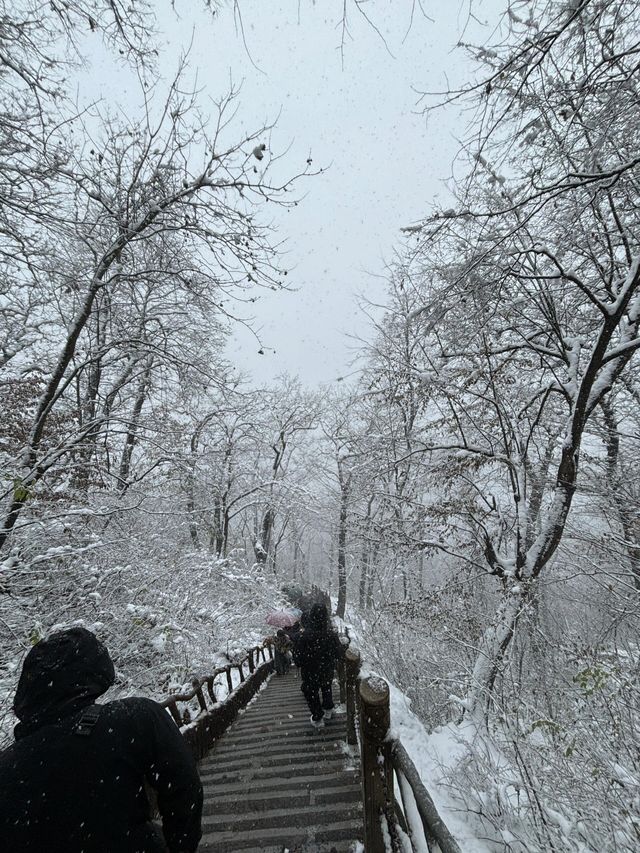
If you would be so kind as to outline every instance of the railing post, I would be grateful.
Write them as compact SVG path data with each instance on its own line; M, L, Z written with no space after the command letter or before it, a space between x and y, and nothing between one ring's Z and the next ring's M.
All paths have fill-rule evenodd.
M344 667L345 672L346 708L347 743L354 746L357 742L355 718L356 714L356 689L358 676L360 671L361 661L360 652L356 649L348 648L345 654Z
M389 688L385 680L374 675L361 681L359 689L360 705L361 758L364 819L364 847L367 853L386 853L381 821L383 814L390 814L393 810L391 800L393 796L393 770L391 760L391 744L385 740L388 732L390 721Z
M202 712L207 712L207 707L203 692L201 683L199 679L193 679L192 685L195 690L197 699Z
M253 673L254 671L254 649L249 649L248 652L248 661L249 673Z
M231 666L229 665L225 667L226 678L227 680L228 693L231 693L233 690L233 686L231 674Z
M182 719L178 710L176 701L172 701L165 707L167 707L174 721L178 727L182 727Z
M339 688L339 698L340 704L344 704L346 701L346 668L344 660L340 660L337 664L337 672Z
M214 677L207 677L207 691L209 695L211 701L214 705L217 701L216 699L214 681Z

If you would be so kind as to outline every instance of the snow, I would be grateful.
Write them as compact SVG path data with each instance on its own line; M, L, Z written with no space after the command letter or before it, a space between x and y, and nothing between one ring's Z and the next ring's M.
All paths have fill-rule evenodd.
M150 643L152 647L156 652L161 653L165 651L167 643L167 636L165 632L161 632L161 633L150 639Z
M638 4L597 2L585 29L579 0L551 4L516 0L509 4L498 46L464 47L483 64L469 92L481 112L446 194L404 220L407 246L390 269L390 293L356 355L358 369L342 380L341 393L293 394L291 385L255 390L229 377L216 326L226 298L255 301L236 275L277 288L280 238L248 198L236 206L235 197L260 184L257 162L270 160L264 129L228 139L239 159L195 133L194 145L172 152L173 125L149 138L144 121L124 127L135 168L108 153L122 150L107 125L98 166L84 154L85 130L61 102L48 106L62 118L42 155L53 169L40 188L34 171L30 206L9 216L24 248L2 255L3 387L7 425L0 440L6 502L23 504L0 567L0 740L10 737L12 697L22 656L47 632L79 623L97 631L115 655L119 678L113 693L163 696L232 659L260 635L259 611L286 574L333 584L329 543L335 510L335 467L352 481L346 562L349 601L369 588L372 646L362 659L408 692L391 689L392 725L465 850L545 850L546 839L565 850L630 849L636 837L640 774L637 757L637 664L632 653L608 647L637 635L636 583L638 386L634 363L640 318L637 182L640 163L633 129L639 82L635 62ZM225 547L250 547L267 560L261 569L209 555L212 509L231 470L224 498L230 527ZM273 442L279 409L308 413L311 442L282 440L285 467ZM128 429L136 443L126 495L113 478ZM145 353L156 359L139 422L132 403ZM619 427L620 454L614 466L602 421L607 397ZM25 129L30 145L6 152L10 164L38 164L38 136ZM227 464L219 455L236 415L244 425ZM215 683L220 700L241 680L235 667ZM81 401L111 401L91 425ZM148 224L161 213L172 251L156 253L165 238ZM160 352L146 333L136 343L130 335L158 322ZM276 512L272 530L259 532L265 507ZM32 264L60 240L55 262ZM28 123L28 86L15 104ZM91 202L80 216L72 184ZM339 443L326 459L325 425ZM174 275L195 265L198 280ZM419 725L407 695L431 728ZM382 678L372 674L371 689L382 692ZM197 263L205 246L213 266ZM33 270L28 288L19 266ZM497 702L483 716L490 691ZM264 202L279 199L266 185Z
M368 685L372 691L380 694L384 693L387 686L387 684L385 680L375 675L370 675L368 678Z
M413 792L410 785L401 774L396 774L396 785L399 790L396 793L396 799L402 802L407 821L412 830L412 840L415 847L416 853L430 853L419 813Z
M477 729L471 722L461 725L449 724L429 733L419 719L411 710L411 702L403 692L387 681L390 693L391 725L388 738L400 740L415 765L423 783L429 792L444 822L465 853L495 853L495 849L487 845L478 832L464 817L464 806L451 792L451 787L447 780L447 775L466 759L472 746L477 743L479 736ZM383 681L379 675L370 671L364 666L361 675L371 680Z

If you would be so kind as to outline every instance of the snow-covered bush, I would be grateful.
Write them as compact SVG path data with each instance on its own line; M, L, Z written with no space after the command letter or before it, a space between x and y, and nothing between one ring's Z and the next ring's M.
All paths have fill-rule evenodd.
M423 746L429 752L436 743L440 748L430 758L439 769L428 781L440 788L494 853L579 853L637 850L640 828L640 653L638 642L638 614L633 599L625 598L625 587L609 590L610 599L603 598L598 582L575 573L575 564L584 562L587 548L573 529L570 544L554 567L553 585L542 587L522 620L496 682L491 712L485 722L468 716L460 699L471 674L482 616L490 602L485 589L453 581L418 598L361 613L352 608L349 617L357 633L365 663L388 678L411 700L411 707L432 733ZM609 567L604 563L599 568L604 575Z
M145 535L129 516L129 536L116 535L115 524L102 535L86 532L81 543L76 531L76 544L43 546L36 536L3 563L1 576L6 592L0 599L0 728L3 740L9 737L14 720L10 708L22 659L31 645L52 631L79 624L95 632L106 643L116 666L117 682L107 696L142 694L159 698L188 684L193 676L205 674L229 659L233 650L260 642L271 631L264 623L265 614L280 598L273 579L257 571L239 554L220 560L206 552L178 546L165 533L148 523Z

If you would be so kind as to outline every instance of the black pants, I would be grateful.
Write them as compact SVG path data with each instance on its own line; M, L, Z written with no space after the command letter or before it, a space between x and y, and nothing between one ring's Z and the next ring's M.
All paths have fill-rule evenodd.
M330 710L334 708L332 692L332 678L321 682L311 682L303 680L301 688L311 712L312 718L315 721L322 719L324 710Z
M274 661L275 670L277 675L282 675L286 674L289 670L290 665L289 658L287 654L279 651L280 650L275 650Z

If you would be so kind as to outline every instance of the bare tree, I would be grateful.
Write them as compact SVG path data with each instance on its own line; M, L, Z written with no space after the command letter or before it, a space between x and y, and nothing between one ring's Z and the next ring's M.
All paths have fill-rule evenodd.
M267 231L255 218L255 210L267 197L277 201L289 185L270 185L265 168L254 168L252 150L264 136L264 130L228 144L228 116L234 97L221 101L214 127L199 116L193 100L182 95L178 78L157 115L150 101L138 126L124 130L109 121L89 152L76 152L59 171L59 206L65 205L59 239L65 238L70 261L41 275L42 288L61 288L60 318L66 327L56 356L48 358L46 384L13 479L23 485L8 500L0 541L4 544L25 503L24 497L52 466L97 433L108 414L95 408L96 382L100 372L104 383L104 361L119 352L129 361L132 345L146 365L151 354L158 369L164 368L172 338L172 322L183 313L182 328L194 319L184 314L187 306L204 318L227 313L224 303L232 293L261 284L280 287L280 273L274 264ZM39 452L51 412L62 404L80 371L89 377L83 422L52 455ZM109 340L94 336L89 351L82 344L93 325L94 329L110 327ZM104 399L112 402L121 377L110 391L103 391ZM125 337L112 340L114 328ZM130 360L123 370L130 373Z
M504 44L478 54L491 68L481 83L464 92L479 99L478 123L467 150L473 166L468 182L459 189L459 204L407 229L415 242L406 266L425 300L414 316L417 331L430 343L433 437L424 447L451 460L467 460L469 470L475 470L476 505L470 507L469 526L484 554L486 569L499 580L500 595L494 620L482 638L465 708L485 708L503 658L539 577L558 549L579 480L581 449L593 415L620 381L640 343L640 245L638 241L639 163L631 124L638 102L636 13L623 14L621 2L585 2L532 9L527 21L511 15L511 32Z

